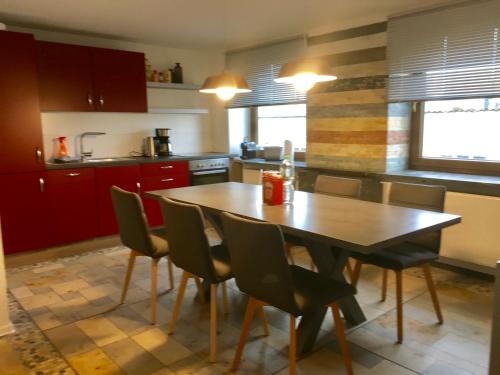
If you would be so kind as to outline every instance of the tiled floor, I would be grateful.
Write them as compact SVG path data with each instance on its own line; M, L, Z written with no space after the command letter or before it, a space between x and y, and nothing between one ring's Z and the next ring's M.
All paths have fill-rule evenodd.
M238 337L246 300L233 283L229 283L230 314L219 317L218 362L211 365L208 361L209 336L208 307L195 301L196 287L189 285L175 334L168 337L166 330L176 294L167 290L166 261L160 261L160 291L157 326L149 325L149 259L138 258L126 303L118 305L129 250L118 247L24 267L7 269L11 313L17 333L0 339L0 366L6 373L23 374L16 361L4 363L4 353L13 349L28 374L132 374L136 375L201 374L227 374ZM438 326L422 274L417 270L404 272L404 292L405 340L402 345L395 345L395 291L393 278L389 278L389 295L384 303L379 302L381 275L375 268L366 267L362 274L357 297L368 318L368 323L349 329L348 338L356 374L487 374L492 301L492 283L438 269L432 269L445 317L445 325ZM273 308L266 308L271 334L264 338L258 320L254 323L239 374L287 374L288 317ZM344 369L332 329L332 321L329 314L324 322L316 351L298 361L299 374L343 374ZM307 255L298 254L298 260L308 265ZM178 284L181 271L176 269L175 276Z

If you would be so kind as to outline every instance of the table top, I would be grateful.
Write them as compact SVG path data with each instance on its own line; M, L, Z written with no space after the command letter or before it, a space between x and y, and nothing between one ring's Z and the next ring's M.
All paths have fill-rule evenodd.
M223 183L145 192L146 197L157 199L164 197L198 205L205 209L218 212L228 212L252 219L263 220L279 224L284 232L307 239L330 243L351 250L364 253L369 253L388 246L402 242L422 233L434 231L459 223L462 218L457 215L407 208L353 199L296 191L293 204L270 206L262 203L262 186L233 182Z

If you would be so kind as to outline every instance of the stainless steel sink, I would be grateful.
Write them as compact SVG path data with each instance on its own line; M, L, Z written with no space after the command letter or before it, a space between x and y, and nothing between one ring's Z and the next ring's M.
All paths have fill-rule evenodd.
M112 157L110 158L87 158L83 160L83 162L88 163L98 163L109 162L124 161L131 160L134 158L128 157Z

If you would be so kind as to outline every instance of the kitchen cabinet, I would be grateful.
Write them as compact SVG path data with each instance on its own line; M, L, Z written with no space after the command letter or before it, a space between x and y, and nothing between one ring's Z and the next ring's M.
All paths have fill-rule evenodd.
M145 70L145 59L144 54L134 52L97 48L91 48L91 56L96 110L107 112L147 112L147 100Z
M188 161L179 161L177 162L172 162L143 164L141 165L142 177L142 190L143 192L189 186L189 182ZM163 225L163 219L160 208L159 203L155 200L149 198L143 197L144 206L149 225L155 227Z
M47 172L31 172L33 173L7 174L0 175L0 184L1 188L0 201L0 213L4 250L6 255L18 252L45 248L52 245L51 237L49 229L50 215L50 207L47 192Z
M37 46L37 58L39 70L39 79L41 90L42 111L89 111L112 112L147 112L147 101L144 57L143 53L116 50L38 41Z
M57 245L89 239L97 236L97 216L96 195L94 181L94 168L79 168L77 169L51 170L48 174L47 192L50 203L50 218L49 223L52 240L52 245Z
M51 42L37 41L37 56L40 98L40 102L42 111L74 111L79 112L94 111L94 96L92 84L91 66L90 59L90 50L88 47Z
M15 173L41 171L45 169L43 153L43 143L40 110L38 96L38 89L35 42L32 35L21 33L5 31L0 31L0 50L5 52L0 59L0 138L1 142L0 153L0 173Z
M138 165L127 166L105 167L95 168L95 181L97 205L97 212L98 236L104 236L118 233L118 228L112 203L110 190L113 185L117 186L125 190L135 192L140 192L141 173L139 164Z

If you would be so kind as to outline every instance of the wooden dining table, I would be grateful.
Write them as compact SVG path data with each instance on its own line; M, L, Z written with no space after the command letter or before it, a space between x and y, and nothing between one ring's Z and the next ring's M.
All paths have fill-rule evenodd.
M351 251L368 254L411 239L420 234L435 231L459 223L462 217L456 215L401 207L353 199L296 191L292 204L270 206L262 203L262 187L258 185L231 182L145 192L146 197L157 199L164 197L200 206L219 234L224 238L220 217L220 212L227 212L251 219L267 221L279 225L284 234L300 238L316 265L318 272L340 281L345 281L343 270ZM303 316L297 329L297 350L299 354L304 354L313 348L326 312L326 308ZM338 303L349 326L357 325L367 320L354 296L343 299Z

